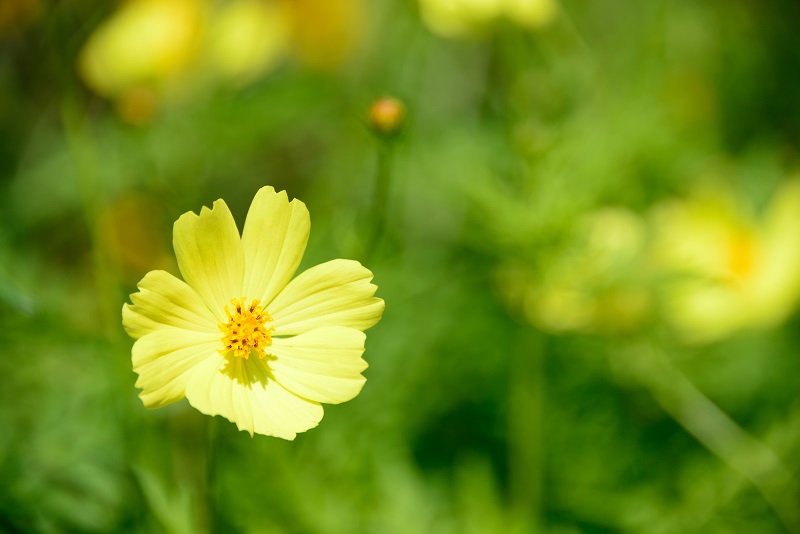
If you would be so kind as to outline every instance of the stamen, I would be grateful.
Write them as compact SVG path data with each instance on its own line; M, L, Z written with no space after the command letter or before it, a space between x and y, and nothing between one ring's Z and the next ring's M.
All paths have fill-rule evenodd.
M252 350L256 350L260 358L264 358L266 354L265 349L272 344L272 333L275 329L270 325L265 327L265 323L273 321L271 317L260 305L260 301L254 298L247 307L245 297L231 299L231 305L236 313L231 313L229 306L224 307L228 319L228 323L217 325L223 334L222 343L225 348L218 351L223 355L232 350L235 357L248 359Z

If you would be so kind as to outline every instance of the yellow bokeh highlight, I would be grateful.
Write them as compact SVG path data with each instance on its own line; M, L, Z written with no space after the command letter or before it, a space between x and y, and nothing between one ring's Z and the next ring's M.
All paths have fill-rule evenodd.
M313 68L324 70L336 69L355 53L364 38L367 25L367 17L366 4L361 0L286 0L284 3L292 21L291 38L291 52L300 62Z
M265 2L261 0L241 0L226 4L215 17L209 30L208 47L208 58L212 68L221 78L231 80L235 83L245 83L251 81L278 64L287 51L291 24L288 11L283 5L276 2Z
M199 0L132 0L126 3L93 33L79 57L79 70L85 82L98 94L108 97L119 97L130 89L142 86L165 90L188 70L200 49L207 15L206 6Z
M504 17L523 27L534 30L546 27L554 21L558 14L558 5L556 0L419 0L423 20L432 31L445 37L456 37L476 33L497 20Z
M651 298L638 273L646 246L646 227L642 218L628 209L608 207L588 214L576 226L567 244L553 255L541 271L532 276L525 269L511 268L501 273L501 284L505 293L531 324L545 331L556 333L578 332L599 333L614 333L630 331L640 326L647 317L651 308Z
M758 218L751 206L723 187L699 191L687 200L668 202L654 209L653 220L655 232L653 248L654 265L667 279L664 290L665 320L688 342L701 343L719 340L743 328L767 328L776 326L791 313L800 297L800 203L800 181L792 179L778 188L762 216Z
M364 0L233 0L225 2L213 2L209 0L128 0L95 29L82 49L78 61L78 70L85 83L96 93L114 101L121 118L133 124L147 124L165 104L181 100L217 85L244 86L273 70L284 60L292 57L313 68L335 70L351 57L362 41L367 24Z

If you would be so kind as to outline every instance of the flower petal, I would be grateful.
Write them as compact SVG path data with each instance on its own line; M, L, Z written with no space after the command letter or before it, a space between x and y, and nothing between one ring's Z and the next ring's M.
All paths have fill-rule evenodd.
M328 327L314 330L294 337L273 339L273 345L267 350L278 358L268 364L278 382L292 392L313 401L329 403L341 403L353 398L361 391L366 379L360 374L368 365L361 357L364 351L365 334L356 329L341 327Z
M296 335L326 326L344 326L363 331L379 321L384 309L384 300L373 296L377 287L369 282L374 275L358 262L351 260L337 259L310 268L289 283L268 306L268 311L273 318L276 336Z
M133 304L125 304L122 311L124 328L131 337L137 339L165 325L201 332L209 332L216 331L217 320L195 291L179 279L164 271L150 271L138 284L139 292L130 295Z
M302 398L290 392L278 383L271 374L264 360L255 359L244 360L217 354L196 368L186 386L186 397L192 406L207 415L220 415L235 423L240 430L292 440L297 433L305 431L316 426L322 418L323 410L320 404Z
M797 231L800 226L800 180L795 179L785 183L774 193L767 215L761 239L762 248L757 271L752 277L751 284L747 289L752 303L748 308L753 315L760 316L756 321L768 325L780 322L794 310L800 297L800 236Z
M174 225L173 244L181 273L187 284L197 291L202 299L219 320L225 320L224 308L232 298L241 296L244 264L241 242L235 222L227 205L223 200L216 200L211 210L203 206L199 216L190 211L181 216Z
M249 209L242 236L245 262L244 281L244 293L250 298L256 298L265 303L271 301L275 296L291 279L299 265L306 247L310 230L310 218L305 204L296 199L289 203L285 190L278 193L271 187L263 187L257 193Z
M170 327L164 327L146 334L134 343L132 351L133 369L139 376L135 386L143 390L140 397L147 408L157 408L181 399L184 395L186 384L195 367L207 359L216 355L221 345L219 334L202 333Z

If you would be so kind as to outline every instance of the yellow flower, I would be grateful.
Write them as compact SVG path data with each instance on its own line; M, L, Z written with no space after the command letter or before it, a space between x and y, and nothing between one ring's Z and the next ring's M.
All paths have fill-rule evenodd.
M702 192L685 201L673 201L656 208L653 219L656 235L653 251L655 266L671 278L667 280L665 310L668 321L686 341L695 343L715 341L745 327L768 328L782 322L796 307L800 294L800 181L789 181L779 188L762 218L758 218L729 191L722 187Z
M193 407L206 414L226 417L242 430L289 439L317 425L324 414L320 403L340 403L356 397L363 385L365 330L378 322L385 306L382 299L376 297L371 272L356 261L337 259L310 268L292 279L305 250L310 228L309 214L304 204L296 199L289 203L286 193L266 186L258 191L249 210L241 236L226 203L218 199L210 210L204 207L198 215L187 212L174 225L173 244L183 281L163 271L151 271L139 282L139 290L122 309L123 323L127 333L137 340L132 349L133 370L139 375L136 386L142 389L140 396L147 408L156 408L186 398Z
M520 309L530 323L543 330L556 333L574 332L615 333L629 332L642 326L651 310L651 301L640 263L646 245L646 229L639 215L625 209L607 207L588 214L577 225L564 248L548 256L547 264L534 269L512 266L500 272L501 284L511 305Z
M288 9L279 3L254 0L238 0L228 2L218 11L210 24L207 51L207 60L212 71L217 73L222 79L226 79L238 84L248 83L276 67L288 50L291 25L288 14Z
M84 80L96 93L113 98L124 98L129 91L139 88L146 88L156 92L167 91L182 77L186 75L202 45L202 38L207 17L207 8L201 0L128 0L113 15L95 30L80 53L78 66Z
M291 46L293 54L300 62L313 68L325 71L335 70L354 54L364 39L369 26L367 4L364 0L282 0L292 19Z
M272 71L286 59L293 56L301 62L315 68L334 70L353 54L361 42L368 24L365 0L229 0L222 2L207 0L126 0L93 31L80 52L77 65L80 76L90 89L114 102L121 117L132 124L146 124L154 118L162 107L203 94L217 85L244 86Z
M446 37L455 37L471 33L503 16L507 17L515 23L530 29L537 29L547 26L554 21L558 13L558 5L556 0L419 0L423 21L435 32Z

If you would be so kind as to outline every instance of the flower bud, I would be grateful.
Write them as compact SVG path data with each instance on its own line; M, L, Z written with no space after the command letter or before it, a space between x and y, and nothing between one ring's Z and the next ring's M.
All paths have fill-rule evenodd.
M379 137L386 138L390 138L394 137L400 133L405 125L406 113L404 105L398 99L391 97L382 97L374 102L369 108L368 117L369 126Z

